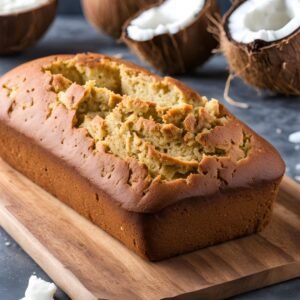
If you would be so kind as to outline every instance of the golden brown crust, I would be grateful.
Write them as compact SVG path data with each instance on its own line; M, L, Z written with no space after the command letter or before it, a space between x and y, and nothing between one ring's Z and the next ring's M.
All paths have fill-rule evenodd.
M66 82L57 76L45 71L46 67L58 61L75 60L79 65L93 67L112 63L129 71L147 76L149 80L157 83L168 82L177 87L188 99L193 98L200 103L201 97L187 87L172 79L162 79L144 70L126 62L96 54L83 54L76 56L54 56L40 59L18 67L0 79L0 122L24 135L68 165L113 199L124 209L135 212L154 212L187 198L213 195L220 191L241 188L256 188L260 183L276 182L282 177L284 170L284 165L279 155L275 149L246 126L230 114L224 107L220 106L220 110L227 118L225 123L199 135L199 143L213 149L222 148L221 154L215 153L202 153L201 159L197 162L198 170L185 174L183 178L171 179L163 179L161 175L151 177L145 165L141 165L136 158L128 158L124 159L107 151L104 144L98 143L90 136L86 128L79 128L75 126L78 115L76 110L69 109L64 105L55 105L59 93L55 92L55 87L63 86ZM80 103L83 93L78 83L67 92L69 104ZM174 160L174 156L157 154L157 150L150 147L149 154L159 160ZM198 109L201 113L201 121L206 110ZM112 105L117 105L119 100L114 98ZM183 163L180 159L174 163L179 165ZM115 87L115 81L110 81L111 86ZM193 126L188 118L188 127ZM121 104L125 105L126 101L122 99ZM167 132L174 129L166 128Z

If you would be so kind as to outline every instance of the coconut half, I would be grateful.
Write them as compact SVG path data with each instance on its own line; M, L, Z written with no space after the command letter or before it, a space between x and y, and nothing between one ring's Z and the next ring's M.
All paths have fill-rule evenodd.
M57 0L0 0L0 55L19 52L31 46L41 38L52 22L56 14Z
M141 9L152 4L158 3L161 0L81 0L82 6L86 17L93 26L97 29L111 36L116 38L120 38L122 32L122 28L125 22L136 13Z
M211 33L207 30L209 23L209 18L218 12L217 6L215 0L166 0L159 4L141 11L126 23L123 29L122 38L125 42L141 59L146 61L155 68L165 73L172 74L183 73L189 69L194 68L204 63L211 55L213 49L217 46L217 42Z
M231 71L234 75L240 76L247 83L259 89L267 89L279 93L290 95L300 95L300 0L248 0L244 1L237 1L224 17L222 25L220 38L221 42L221 48L228 60Z

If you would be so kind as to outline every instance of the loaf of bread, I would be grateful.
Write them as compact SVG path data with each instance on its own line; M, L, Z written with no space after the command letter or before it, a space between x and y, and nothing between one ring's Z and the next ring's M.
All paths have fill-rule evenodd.
M153 261L162 259L260 231L269 222L280 181L284 172L284 163L275 149L235 117L216 100L208 100L172 78L161 78L127 62L96 54L80 54L76 55L46 57L26 64L11 71L0 79L0 156L11 165L75 210L99 226L141 256Z

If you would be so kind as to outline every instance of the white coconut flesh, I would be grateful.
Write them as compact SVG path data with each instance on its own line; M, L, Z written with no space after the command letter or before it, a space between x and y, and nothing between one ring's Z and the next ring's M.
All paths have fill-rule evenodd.
M127 28L127 34L130 39L141 42L150 40L159 35L165 34L169 34L173 35L192 24L203 8L206 0L166 0L159 6L153 7L143 12L133 20L132 20Z
M41 6L42 5L50 2L50 0L0 0L0 15L5 15L22 12L25 11L34 9Z
M247 44L257 40L262 40L268 42L273 42L287 37L300 28L300 0L247 0L236 9L230 16L228 20L228 28L231 38L237 42Z

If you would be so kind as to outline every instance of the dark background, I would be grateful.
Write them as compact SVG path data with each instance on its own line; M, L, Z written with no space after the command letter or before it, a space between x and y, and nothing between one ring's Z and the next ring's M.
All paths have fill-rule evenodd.
M80 5L80 0L60 0L59 3L59 13L62 14L68 14L73 15L80 14L82 13ZM230 1L228 0L220 0L218 1L220 8L221 6L222 11L226 10L230 5ZM124 0L119 0L122 1Z

